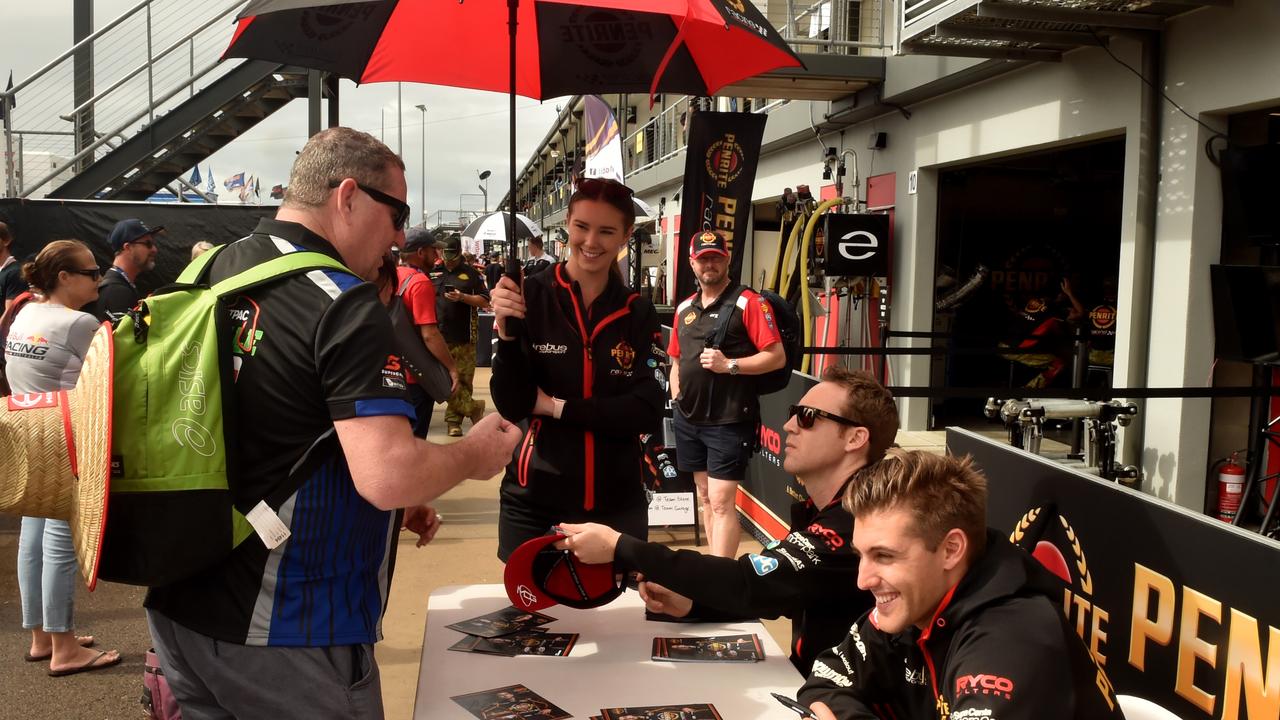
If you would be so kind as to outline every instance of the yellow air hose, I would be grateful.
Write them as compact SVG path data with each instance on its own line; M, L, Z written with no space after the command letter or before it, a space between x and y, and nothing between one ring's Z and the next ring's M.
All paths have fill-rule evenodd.
M788 236L779 251L779 265L782 269L777 284L770 288L781 296L786 297L790 282L794 272L793 252L797 247L802 231L808 219L811 208L810 203L804 203L798 212L796 220Z
M830 208L852 202L851 198L836 198L821 202L809 218L800 247L799 270L803 275L801 281L802 324L804 331L804 347L811 347L813 343L813 318L807 272L808 251L820 219ZM806 374L810 371L812 356L806 352L802 358L800 370ZM827 237L827 243L832 240Z

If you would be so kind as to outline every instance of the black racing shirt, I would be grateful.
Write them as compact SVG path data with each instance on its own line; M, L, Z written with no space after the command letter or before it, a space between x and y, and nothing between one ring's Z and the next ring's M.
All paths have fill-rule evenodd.
M719 425L755 421L760 415L754 377L711 372L702 368L699 357L704 348L713 340L725 302L737 286L731 284L705 309L699 291L676 308L668 354L678 360L680 393L675 406L694 425ZM733 312L721 350L726 358L734 359L752 356L780 341L780 336L767 300L749 288L744 288L729 312Z
M548 253L544 253L538 257L527 260L523 269L526 278L542 272L555 265L559 261L553 256Z
M652 304L627 288L618 276L612 274L605 289L590 306L585 306L579 284L571 280L564 262L543 273L526 279L523 288L526 307L525 330L517 339L499 341L490 384L493 402L503 417L514 422L530 420L524 438L516 449L502 484L502 497L545 514L597 518L645 507L640 435L659 432L664 397L657 380L658 366L653 349L660 339L657 315ZM565 401L560 419L532 414L538 389Z
M27 283L22 279L21 270L22 263L10 257L8 262L0 270L0 303L11 300L27 290Z
M116 323L126 312L134 307L140 299L140 295L136 287L119 268L113 266L107 270L99 284L99 298L83 310L92 314L100 321Z
M480 295L488 299L489 295L482 273L469 263L462 262L451 272L443 263L436 265L429 274L431 281L436 289L437 317L440 330L447 343L462 344L474 342L472 331L476 317L477 309L465 302L448 300L445 296L447 288L453 287L465 294Z
M333 421L372 415L412 415L388 317L374 286L349 273L318 269L252 289L224 305L234 381L226 423L228 441L239 453L229 479L239 507L251 507L265 497L293 535L271 552L253 535L222 563L190 579L150 591L145 604L186 627L216 639L249 645L326 646L377 642L392 569L396 513L378 510L358 495L336 437ZM262 219L253 234L225 248L213 261L209 280L217 282L289 251L312 250L340 259L336 250L324 239L293 223Z
M1062 611L1062 585L1028 553L1010 543L1004 534L988 529L986 551L942 600L925 630L912 627L896 635L879 630L874 609L857 622L840 645L820 654L797 698L804 707L821 700L840 718L922 720L1124 720L1111 683Z
M817 508L810 499L791 506L791 527L788 536L768 544L760 554L748 554L736 559L716 557L689 550L676 550L623 535L617 544L616 557L623 565L695 601L689 618L706 620L786 616L792 619L791 661L801 673L807 675L816 656L842 641L849 627L875 603L870 593L857 589L858 559L850 547L854 519L841 503L844 486L826 507Z

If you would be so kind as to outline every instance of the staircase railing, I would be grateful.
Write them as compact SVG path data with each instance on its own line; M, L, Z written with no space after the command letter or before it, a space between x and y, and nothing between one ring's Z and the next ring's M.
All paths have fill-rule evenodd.
M0 95L0 110L3 114L5 196L33 197L47 194L63 180L93 163L100 154L140 131L230 69L217 61L234 31L233 17L246 0L214 0L194 3L189 0L144 0L78 43L39 70ZM76 84L87 97L77 104ZM41 170L31 173L28 168L38 165ZM199 190L180 180L183 187Z

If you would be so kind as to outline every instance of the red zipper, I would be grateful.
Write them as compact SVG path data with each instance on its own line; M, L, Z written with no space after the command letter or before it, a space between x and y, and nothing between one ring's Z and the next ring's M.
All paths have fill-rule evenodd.
M521 451L518 464L518 481L521 487L526 487L528 482L528 464L533 452L535 443L536 436L542 421L538 417L532 420Z
M952 586L942 600L932 616L928 625L922 632L917 644L923 655L928 668L931 685L935 699L935 709L939 708L942 701L943 701L938 689L936 669L931 655L926 646L926 642L929 638L934 627L941 627L945 625L945 621L941 620L940 616L949 604L955 592L957 586Z
M555 265L556 281L569 293L583 346L583 399L592 398L593 386L593 360L592 345L604 327L629 313L631 304L639 295L635 294L629 296L623 308L608 315L598 323L593 333L589 335L586 330L583 311L579 303L578 297L573 291L572 287L562 276L563 265ZM584 433L584 496L583 509L588 510L594 509L595 493L595 474L594 470L595 456L594 433L587 429Z

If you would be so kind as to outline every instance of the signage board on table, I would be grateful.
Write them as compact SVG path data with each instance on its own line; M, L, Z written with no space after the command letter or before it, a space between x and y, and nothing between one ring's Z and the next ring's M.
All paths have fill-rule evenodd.
M1161 708L1143 717L1195 720L1276 720L1280 715L1280 600L1280 543L964 430L948 429L947 448L954 455L971 455L989 479L988 525L1004 532L1062 579L1061 610L1100 664L1099 682L1109 682L1120 696L1137 696Z

